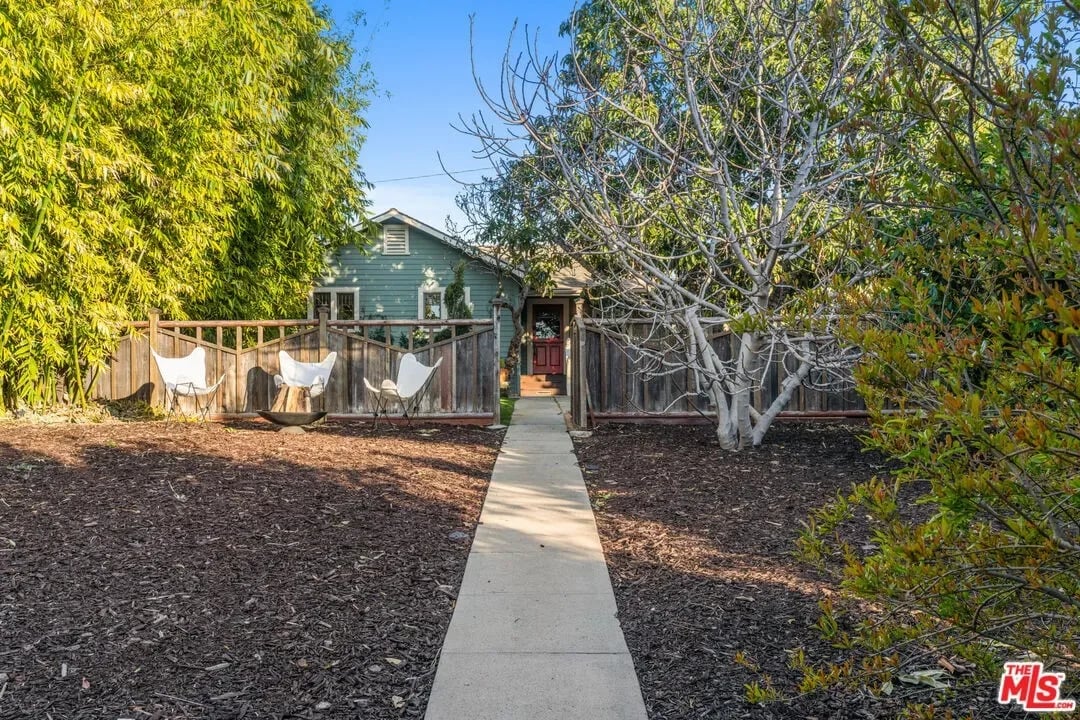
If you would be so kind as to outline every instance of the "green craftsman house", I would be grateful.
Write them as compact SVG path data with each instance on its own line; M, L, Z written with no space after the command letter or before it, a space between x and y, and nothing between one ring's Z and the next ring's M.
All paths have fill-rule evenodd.
M433 320L446 319L445 289L453 278L453 267L465 260L465 295L475 318L490 318L500 281L494 262L484 254L441 231L393 208L371 219L379 227L375 245L368 250L346 245L331 258L328 273L310 293L308 313L313 318L316 306L330 306L330 320ZM584 272L576 267L557 276L555 290L550 297L527 297L524 309L525 342L521 354L521 394L564 394L568 347L568 328L588 279ZM505 358L513 332L513 322L507 311L502 313L500 332L501 341L500 356ZM503 295L514 300L521 289L513 276L501 278ZM512 378L511 387L517 386L517 378Z

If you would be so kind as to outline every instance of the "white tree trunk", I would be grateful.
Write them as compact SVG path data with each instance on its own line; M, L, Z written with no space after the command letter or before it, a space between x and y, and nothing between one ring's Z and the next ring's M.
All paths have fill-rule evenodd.
M686 326L695 340L692 344L698 357L687 358L696 371L708 378L707 391L716 412L716 436L722 449L735 451L743 447L743 437L739 432L738 391L732 392L730 400L724 383L719 380L729 376L723 361L709 343L695 308L689 308L685 314Z
M695 341L689 345L695 348L696 358L688 358L688 364L710 379L706 390L716 411L716 436L722 449L736 451L748 446L760 446L767 432L776 418L789 404L795 392L807 378L813 366L807 358L811 356L809 342L802 342L803 358L795 372L785 378L776 397L765 410L758 410L752 401L754 387L757 383L761 362L762 336L752 332L743 333L740 338L740 347L733 372L727 367L708 341L703 327L695 311L689 309L685 314L686 324ZM714 378L726 378L726 385Z
M759 364L760 339L755 333L745 332L740 339L740 346L735 376L738 387L736 395L738 399L737 406L737 419L738 425L739 447L744 447L750 442L754 429L751 417L751 411L753 407L752 396L753 388L757 381L757 371Z
M812 369L811 363L807 360L802 360L795 374L787 376L781 385L780 391L770 406L763 411L755 425L752 437L752 443L754 447L760 446L771 424L782 410L787 406L796 390L806 379Z

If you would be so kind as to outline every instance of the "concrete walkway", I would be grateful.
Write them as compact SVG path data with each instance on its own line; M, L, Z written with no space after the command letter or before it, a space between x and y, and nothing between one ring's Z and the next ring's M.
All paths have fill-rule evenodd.
M647 720L639 685L616 615L616 605L588 497L559 408L552 398L519 399L495 468L440 659L425 719L431 720Z

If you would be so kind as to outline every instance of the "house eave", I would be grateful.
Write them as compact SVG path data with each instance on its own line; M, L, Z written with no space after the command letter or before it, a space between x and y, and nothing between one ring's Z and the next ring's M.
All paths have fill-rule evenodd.
M371 218L372 223L381 224L390 219L394 219L431 236L469 257L482 263L497 271L499 264L497 259L469 245L460 239L425 223L394 208L390 208L382 213ZM524 277L518 268L508 267L507 269L510 275L520 282Z

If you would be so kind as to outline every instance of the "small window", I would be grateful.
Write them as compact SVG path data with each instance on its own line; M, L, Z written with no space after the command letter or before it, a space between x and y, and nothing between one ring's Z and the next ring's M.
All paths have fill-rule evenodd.
M385 225L383 228L383 254L388 255L404 255L409 253L409 242L408 227L404 225Z
M437 286L432 282L421 287L418 293L418 319L425 320L441 320L448 319L448 310L445 299L445 288ZM464 290L466 303L471 311L473 311L473 305L471 301L471 288L467 287Z
M355 296L353 292L338 292L336 295L336 320L356 320L355 305Z
M421 319L426 320L440 320L445 318L445 311L444 294L442 290L436 290L434 291L423 291L421 300L422 312Z
M324 306L332 309L332 295L330 291L316 291L313 295L313 304L314 316L317 317L319 308Z

